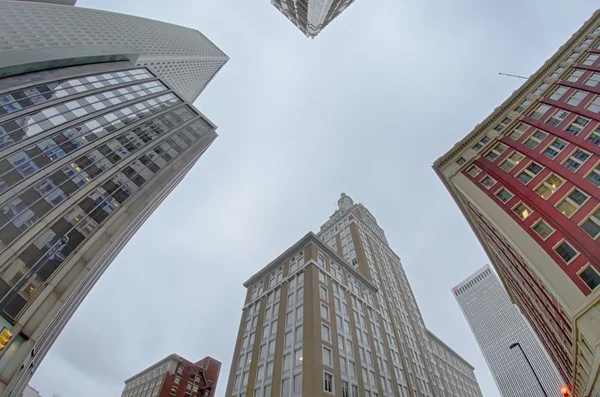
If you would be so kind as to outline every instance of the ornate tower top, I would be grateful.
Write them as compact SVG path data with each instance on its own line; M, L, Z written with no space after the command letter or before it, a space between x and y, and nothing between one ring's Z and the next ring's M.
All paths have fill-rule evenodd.
M348 196L344 193L342 193L340 198L338 201L337 206L338 204L338 209L342 210L346 210L351 208L354 204L353 200Z

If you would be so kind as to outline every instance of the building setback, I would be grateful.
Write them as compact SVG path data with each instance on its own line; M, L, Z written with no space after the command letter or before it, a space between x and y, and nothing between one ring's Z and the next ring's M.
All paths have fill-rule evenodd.
M600 247L597 240L600 234L600 145L600 12L596 11L580 29L517 90L489 116L451 149L434 163L434 168L469 223L481 243L510 297L527 319L576 397L595 396L600 392L599 369L600 359Z
M354 0L271 0L272 4L309 38L314 38L332 21L354 2Z
M210 357L206 357L195 363L189 361L176 354L172 354L125 381L125 387L120 397L215 397L217 383L222 363Z
M549 397L562 397L560 389L565 384L534 332L512 302L489 266L485 266L453 288L453 292L474 334L502 396L507 397L528 397L543 396L545 391ZM519 343L544 386L543 392L540 387L521 352L517 348L509 349L513 343Z
M0 352L0 396L18 396L65 325L89 291L130 238L183 178L216 137L216 126L190 104L228 59L213 43L197 31L152 20L78 7L28 2L0 1L0 105L0 312L0 328L7 328L12 334L7 347Z
M257 397L324 396L331 395L358 397L393 396L410 397L427 396L482 397L471 366L436 338L432 345L432 336L425 327L399 258L389 247L384 233L368 210L342 193L336 211L322 227L318 235L309 233L246 282L247 291L226 392L227 397L253 396ZM457 390L441 379L450 372L457 378L451 383L463 385ZM440 352L449 363L435 361ZM453 365L461 370L451 372L448 365Z

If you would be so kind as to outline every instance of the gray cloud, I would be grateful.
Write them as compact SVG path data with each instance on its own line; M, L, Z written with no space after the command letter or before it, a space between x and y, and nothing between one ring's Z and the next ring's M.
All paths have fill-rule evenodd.
M217 396L223 396L245 291L241 283L311 229L316 231L333 211L336 199L342 190L366 205L376 217L402 260L428 327L474 365L485 397L499 396L479 350L449 289L488 261L460 213L431 169L430 164L492 111L522 82L497 76L498 71L528 75L546 60L590 15L597 5L596 1L530 0L376 1L358 0L314 40L307 39L265 0L245 1L221 0L120 1L112 0L80 0L80 6L106 9L159 19L199 29L231 56L231 60L195 104L219 126L220 137L180 185L126 247L77 312L31 382L47 397L58 391L65 397L103 397L120 395L124 380L173 351L193 361L208 354L224 362ZM569 13L556 12L568 6Z

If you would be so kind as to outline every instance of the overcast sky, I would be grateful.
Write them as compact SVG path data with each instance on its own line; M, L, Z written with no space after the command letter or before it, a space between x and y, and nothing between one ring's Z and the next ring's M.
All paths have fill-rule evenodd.
M195 104L218 126L219 138L120 254L73 317L31 382L46 397L58 392L64 397L120 397L124 380L173 352L193 361L209 355L224 362L216 397L224 396L245 290L242 283L310 230L315 231L330 217L341 191L367 206L386 232L390 245L402 259L427 327L474 365L484 397L500 397L491 375L450 289L488 261L462 215L432 170L431 163L467 133L520 85L522 80L498 76L498 71L529 76L590 16L598 3L594 0L357 0L314 40L306 38L266 0L79 0L79 6L105 9L167 21L200 30L232 58Z

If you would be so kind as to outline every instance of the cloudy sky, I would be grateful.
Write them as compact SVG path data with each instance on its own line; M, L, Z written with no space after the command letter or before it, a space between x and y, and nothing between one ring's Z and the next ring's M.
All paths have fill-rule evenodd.
M244 296L243 282L307 232L314 231L331 215L341 191L366 205L377 218L403 263L428 327L475 366L484 397L500 397L490 373L450 289L488 261L469 228L431 168L432 162L484 118L522 82L517 79L498 76L498 71L529 76L595 11L597 0L358 0L314 40L307 39L266 0L79 0L79 6L105 9L168 21L201 30L232 58L195 104L218 125L220 136L191 172L120 254L67 326L31 382L46 397L58 392L63 397L119 397L124 380L172 352L194 361L210 354L224 363L216 396L223 397Z

